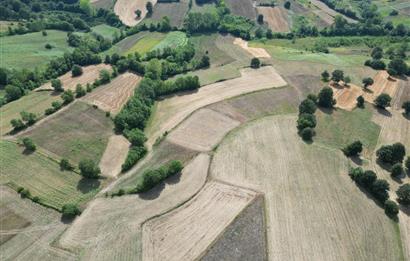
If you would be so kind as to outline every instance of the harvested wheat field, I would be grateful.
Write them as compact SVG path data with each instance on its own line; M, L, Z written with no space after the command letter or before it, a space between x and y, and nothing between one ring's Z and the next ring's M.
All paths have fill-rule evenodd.
M271 57L267 51L265 49L261 48L250 47L248 46L248 42L240 38L235 38L234 42L233 42L234 44L239 46L248 52L255 57L260 58L269 58Z
M321 145L305 144L297 134L296 123L297 115L267 117L253 122L231 134L219 145L211 165L211 177L237 185L256 189L265 193L268 251L269 260L398 260L400 256L400 249L394 225L384 213L383 209L379 207L372 201L353 183L348 175L348 161L339 150L334 150Z
M367 88L371 91L367 92L366 90L363 95L366 101L371 102L373 102L376 97L383 93L389 94L393 99L393 101L398 88L399 82L399 80L389 76L389 74L385 71L379 71L374 78L374 84Z
M115 178L121 171L121 167L125 160L129 149L130 145L129 141L122 135L114 135L109 138L107 146L99 164L101 171L101 175L107 177Z
M136 87L141 79L141 77L135 74L127 72L118 76L109 83L96 89L90 94L85 97L83 100L93 105L97 105L101 110L108 111L115 114L119 112L123 106L133 94Z
M55 247L51 245L53 241L67 226L60 221L61 214L53 210L45 208L33 203L29 200L23 199L13 190L5 186L0 186L0 210L1 224L0 236L1 240L0 245L0 260L76 260L75 256L71 253Z
M336 100L336 107L350 111L357 107L357 98L361 95L363 95L363 90L359 87L355 85L343 86L335 85L330 83L330 87L333 89L334 93L334 97Z
M198 91L191 94L178 95L165 99L157 104L156 112L151 120L150 124L147 128L148 145L152 145L159 136L175 127L194 111L200 108L213 103L243 94L265 89L284 86L287 84L273 67L267 66L259 69L245 69L241 70L241 77L208 85L200 88Z
M152 217L169 211L187 201L201 189L205 183L207 175L210 158L207 154L200 154L185 167L181 175L174 176L165 181L165 185L157 187L146 193L138 195L130 195L113 198L99 198L93 201L79 218L77 218L70 228L63 234L59 243L65 248L82 251L84 259L89 260L125 260L140 259L141 251L141 226L143 222Z
M209 151L221 141L225 134L240 124L240 122L218 112L208 109L201 109L193 114L173 131L171 133L167 138L168 141L193 150L200 151Z
M134 26L138 24L147 15L147 11L146 6L147 2L151 2L154 6L155 5L157 1L155 0L117 0L114 7L114 11L115 13L125 25L130 26ZM141 18L137 20L135 12L136 10L140 10L141 12Z
M257 7L257 9L258 13L263 15L264 20L268 25L270 29L275 32L286 32L290 31L286 10L280 7Z
M350 23L356 23L357 21L346 16L332 9L326 5L326 4L319 0L310 0L310 2L322 11L333 17L337 16L338 15L342 16Z
M72 75L71 71L58 78L59 79L61 80L64 90L70 90L74 91L75 90L77 85L79 84L83 85L83 87L88 83L92 84L95 80L99 78L100 71L104 69L107 70L111 71L111 68L112 69L110 65L102 64L98 64L100 65L92 65L81 68L83 69L83 74L80 76L76 77L72 77ZM51 90L53 90L53 87L51 86L51 82L49 82L45 84L36 89L36 91Z
M252 191L216 182L209 182L205 186L194 198L182 206L167 214L151 220L144 224L142 236L143 242L143 261L160 260L195 260L204 255L208 247L254 198L257 194Z

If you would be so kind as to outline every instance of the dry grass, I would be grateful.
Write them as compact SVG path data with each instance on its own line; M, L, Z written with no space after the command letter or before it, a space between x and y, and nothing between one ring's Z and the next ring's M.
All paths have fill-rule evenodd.
M60 241L61 246L75 250L82 250L84 259L93 260L121 260L140 259L141 251L140 238L141 240L141 226L143 222L152 217L166 212L180 205L189 199L199 191L205 183L210 159L208 155L201 154L188 164L183 170L181 175L174 176L167 180L163 186L158 186L149 192L141 195L131 195L113 198L99 198L92 202L84 212L63 235Z
M84 98L84 102L85 101L91 104L96 105L101 109L105 111L109 111L114 114L118 113L132 95L133 95L134 91L141 79L141 77L135 74L127 72L118 76L108 84L105 85L98 88Z
M123 23L128 26L134 26L138 24L147 14L146 6L147 2L151 2L154 6L155 5L157 1L155 0L117 0L114 7L114 11ZM140 11L141 9L141 18L137 20L136 16L135 11L139 9Z
M107 177L115 178L119 175L121 171L121 167L125 160L126 159L130 144L128 140L124 136L120 135L112 135L109 139L107 146L99 164L101 171L101 175Z
M268 52L265 49L261 48L248 47L248 42L240 38L235 38L234 43L234 44L239 46L248 52L255 57L260 58L270 58L270 56Z
M194 111L209 104L215 103L228 98L255 91L276 87L284 86L286 83L276 71L273 67L263 67L257 70L251 69L244 69L241 71L242 77L201 87L197 92L190 94L186 93L167 98L157 104L155 113L146 131L148 135L148 145L152 145L159 136L175 127Z
M276 116L262 119L254 122L228 137L219 147L211 165L211 176L238 185L258 189L265 193L267 212L267 231L269 255L269 260L398 260L401 256L393 223L386 217L382 209L366 197L350 179L347 174L348 162L341 152L335 151L322 146L304 144L297 134L296 125L296 116Z
M257 7L257 9L258 13L263 15L264 19L264 20L268 25L270 29L275 32L288 32L290 29L289 23L288 21L287 12L284 8L280 7Z
M256 193L248 190L216 182L209 182L205 186L194 198L179 208L157 218L151 220L144 224L143 229L143 260L147 261L156 260L195 260L204 254L210 244L216 240L218 236L255 197Z
M111 71L112 69L110 65L102 64L98 64L100 65L92 65L85 67L81 68L83 69L83 74L77 77L72 77L72 75L71 71L63 75L58 78L62 83L64 90L70 90L75 91L77 85L80 84L85 88L85 85L88 83L92 84L95 80L99 78L99 74L101 70L105 69L106 70ZM51 82L49 82L45 84L36 89L36 91L51 90L53 90L53 87L51 86Z

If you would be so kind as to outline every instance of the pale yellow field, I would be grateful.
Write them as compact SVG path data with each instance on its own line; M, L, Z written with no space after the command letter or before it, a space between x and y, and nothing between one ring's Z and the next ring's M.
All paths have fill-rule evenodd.
M108 177L114 178L121 173L121 167L125 160L130 146L129 142L124 136L120 135L112 135L109 139L107 146L99 164L101 171L101 175Z

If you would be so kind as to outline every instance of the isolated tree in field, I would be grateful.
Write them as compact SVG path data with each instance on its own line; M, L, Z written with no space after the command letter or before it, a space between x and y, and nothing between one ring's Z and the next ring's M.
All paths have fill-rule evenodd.
M77 77L83 74L83 71L81 66L75 65L74 65L72 69L72 77Z
M384 93L381 93L374 101L376 106L380 108L385 109L385 108L390 106L390 103L392 99L388 94Z
M398 187L400 188L396 191L396 195L397 193L399 203L403 204L404 205L410 205L410 184L408 183Z
M322 107L328 108L332 108L335 103L335 101L333 97L333 90L329 87L325 87L319 92L318 97L318 105Z
M403 75L407 73L408 71L408 67L406 63L403 59L396 59L398 58L394 59L388 64L388 70L387 70L390 75Z
M371 53L371 57L376 60L380 60L383 56L383 49L379 47L375 47L372 51Z
M81 212L77 206L78 205L72 204L65 204L62 208L62 213L64 217L68 218L72 218L76 216L81 214Z
M303 129L300 133L301 136L304 141L311 141L313 137L315 134L315 132L313 128L307 127Z
M397 204L393 201L391 200L387 200L384 205L385 214L391 218L396 218L399 212L399 208Z
M63 104L66 104L64 105L71 103L74 99L74 95L72 91L70 90L66 90L68 91L64 91L64 92L61 96L61 97L63 100Z
M361 142L360 141L356 141L348 145L344 148L343 149L344 154L349 157L357 156L358 154L362 152L363 148L363 146Z
M286 1L284 5L284 6L286 9L290 9L291 5L292 4L288 1Z
M142 10L138 9L135 11L135 13L138 19L142 18L141 17L142 12L140 11Z
M332 73L332 77L331 79L337 84L341 81L345 80L344 79L344 72L341 70L334 70Z
M98 178L101 171L100 170L98 166L91 160L81 160L79 164L80 173L83 177L88 178Z
M151 15L153 11L153 4L151 2L147 2L146 7L148 15Z
M257 18L257 22L260 24L263 24L264 20L264 16L261 14L259 14Z
M51 82L51 86L53 87L54 91L59 92L60 92L64 91L61 80L59 79L52 79Z
M357 107L360 108L364 108L364 104L365 100L363 97L364 96L360 96L356 99L357 103Z
M345 76L344 79L344 84L345 86L349 86L349 85L351 82L351 78L349 76Z
M62 170L68 170L70 171L74 169L74 168L71 163L70 163L68 159L63 158L63 160L62 158L59 164L60 166L61 171Z
M393 165L391 170L391 174L393 177L397 177L401 176L401 175L403 172L404 171L401 163L397 163Z
M328 71L326 69L323 73L322 71L321 77L322 75L322 79L324 82L328 82L329 80L330 75Z
M407 115L410 115L410 101L405 101L402 105L402 109L404 109L404 113Z
M26 137L25 139L24 137L22 141L24 146L26 150L32 152L36 150L36 146L32 140L30 138Z
M254 68L255 69L260 67L260 60L257 58L252 58L251 63L251 68Z
M317 123L316 120L315 115L306 113L301 113L303 114L300 114L298 119L297 122L297 127L299 131L301 131L306 128L308 127L313 128L315 128Z
M368 86L373 85L374 82L372 78L368 77L366 79L365 77L362 81L364 89L367 89Z
M300 114L305 113L314 114L317 108L316 104L310 99L304 99L299 106L299 112Z

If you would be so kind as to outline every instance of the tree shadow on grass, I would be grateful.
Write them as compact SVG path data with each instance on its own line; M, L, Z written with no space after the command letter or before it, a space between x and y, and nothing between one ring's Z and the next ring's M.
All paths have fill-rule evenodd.
M32 155L35 151L30 150L26 149L24 149L22 153L22 154L27 156Z
M77 190L81 191L83 193L87 193L98 188L100 188L99 187L101 183L99 179L91 179L83 178L78 182L77 186Z
M399 204L399 207L400 211L401 211L408 216L410 216L410 206L406 206L401 204Z
M388 110L375 106L374 106L378 113L384 116L388 117L392 117L392 115Z
M161 183L155 186L155 187L148 191L143 193L139 193L138 196L140 198L146 200L153 200L159 197L161 193L164 189L165 188L165 184L166 183L162 182Z
M336 109L337 108L332 108L318 107L319 110L324 113L328 115L332 115Z
M182 172L180 172L170 177L165 180L165 183L170 185L179 183L182 175Z
M75 217L70 217L62 215L60 219L61 222L65 224L71 224L75 219Z
M359 157L361 156L353 156L349 157L356 165L361 166L363 165L363 160Z
M387 163L382 162L380 159L377 159L376 162L381 168L389 172L391 171L392 165Z

